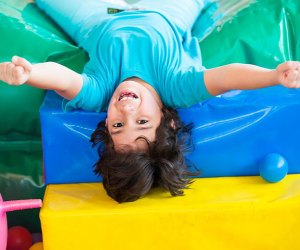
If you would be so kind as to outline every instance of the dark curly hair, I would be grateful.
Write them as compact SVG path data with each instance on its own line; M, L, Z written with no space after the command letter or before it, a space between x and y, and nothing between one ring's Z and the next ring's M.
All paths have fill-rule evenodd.
M172 196L180 196L184 194L183 189L186 189L193 180L189 177L198 175L200 173L193 173L188 170L184 160L183 153L188 150L191 143L191 132L192 124L184 125L180 119L176 110L169 108L162 108L163 115L159 126L156 131L156 140L152 142L141 136L135 140L142 139L146 141L149 150L145 152L135 152L129 148L124 152L115 150L112 140L105 125L105 121L100 122L90 138L94 146L100 142L98 149L99 159L95 165L95 173L103 176L103 184L108 195L120 203L125 202L134 201L149 192L152 187L161 187L169 191Z

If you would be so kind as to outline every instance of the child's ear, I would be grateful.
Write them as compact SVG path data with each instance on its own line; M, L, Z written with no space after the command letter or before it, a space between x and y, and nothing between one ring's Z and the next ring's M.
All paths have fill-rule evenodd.
M172 118L171 123L172 124L170 124L173 129L174 129L175 131L176 127L174 120Z
M105 127L109 126L108 125L108 119L106 117L105 123Z

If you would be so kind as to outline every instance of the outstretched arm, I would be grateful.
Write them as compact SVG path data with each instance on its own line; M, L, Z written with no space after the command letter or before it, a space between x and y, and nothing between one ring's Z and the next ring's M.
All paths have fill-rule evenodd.
M32 64L25 59L20 57L15 56L12 58L12 62L5 62L0 64L0 80L4 81L11 85L21 85L25 83L31 86L43 89L55 90L58 94L68 99L72 99L78 94L81 89L83 81L81 75L71 70L64 66L57 63L52 62L48 62L36 64Z
M231 64L211 69L205 71L204 80L205 80L205 84L209 92L213 95L218 95L230 90L238 89L243 90L250 89L254 89L272 86L276 85L281 84L286 87L291 88L300 88L300 62L294 61L291 61L280 64L276 69L272 70L248 64Z

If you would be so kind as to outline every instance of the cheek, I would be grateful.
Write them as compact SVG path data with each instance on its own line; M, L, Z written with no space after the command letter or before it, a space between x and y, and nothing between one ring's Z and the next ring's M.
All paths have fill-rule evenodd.
M106 122L106 126L110 131L110 126L112 122L113 119L114 121L114 112L111 111L113 110L108 110L107 113Z
M157 117L161 117L162 116L162 112L160 107L158 105L154 105L154 104L150 107L152 108L148 108L148 112L153 116Z
M109 119L113 119L114 115L116 114L116 110L112 102L111 102L108 107L107 113L107 117L108 121Z
M146 102L142 103L144 104L143 106L145 107L142 107L150 113L156 114L161 113L161 108L157 102L153 98L149 98Z

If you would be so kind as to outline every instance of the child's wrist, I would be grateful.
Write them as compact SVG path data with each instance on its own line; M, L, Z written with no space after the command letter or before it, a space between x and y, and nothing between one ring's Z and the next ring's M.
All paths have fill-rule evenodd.
M275 69L271 70L270 72L271 76L270 74L271 80L271 85L279 85L280 83L280 77L279 72Z

